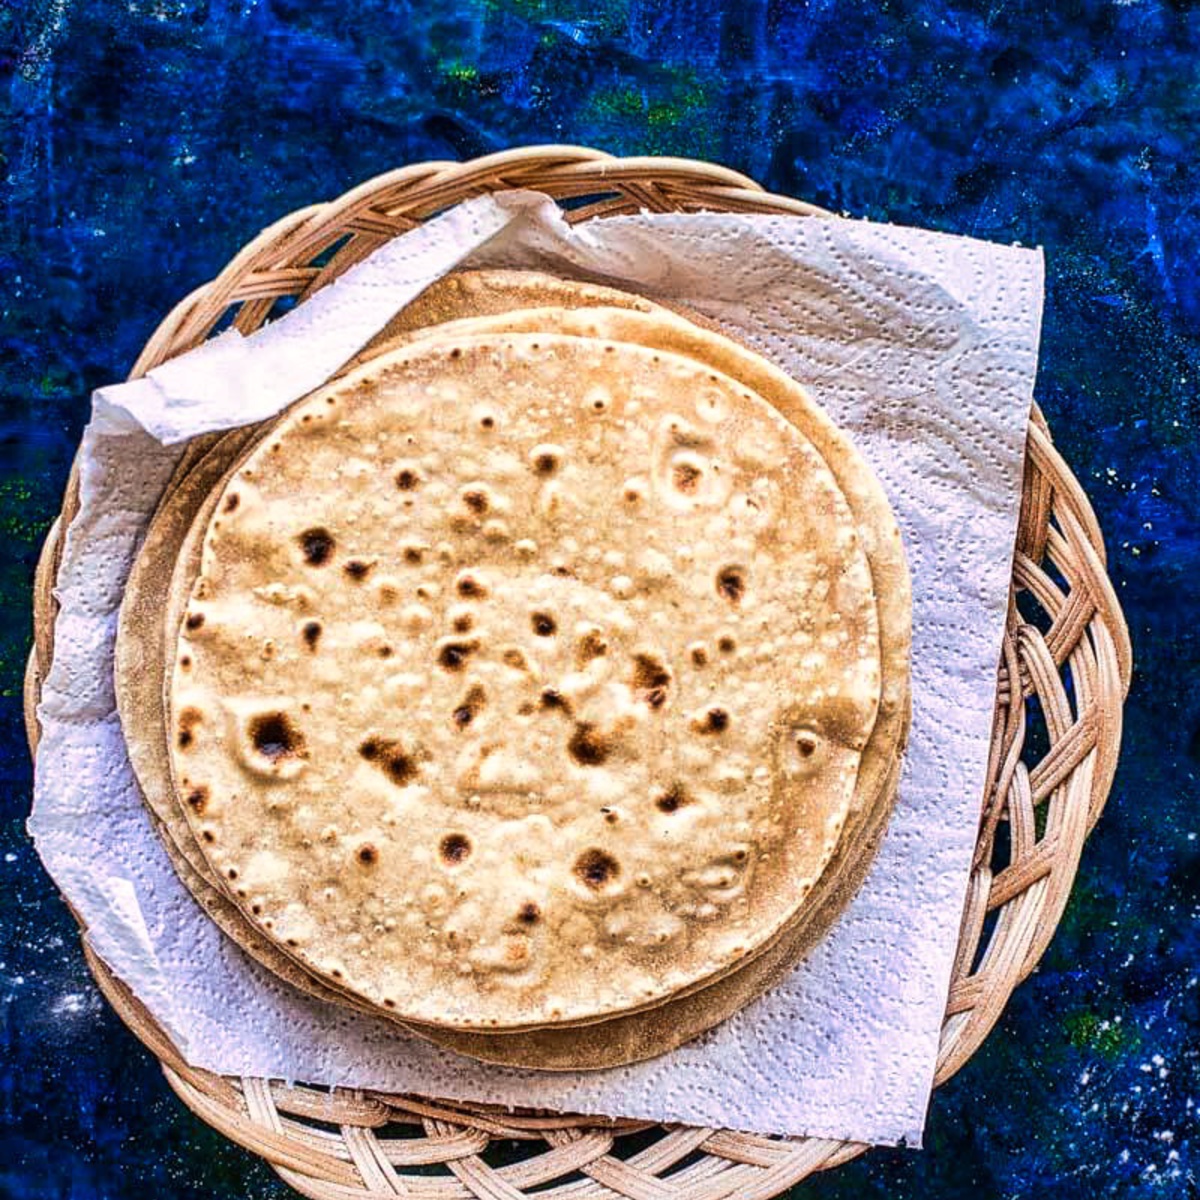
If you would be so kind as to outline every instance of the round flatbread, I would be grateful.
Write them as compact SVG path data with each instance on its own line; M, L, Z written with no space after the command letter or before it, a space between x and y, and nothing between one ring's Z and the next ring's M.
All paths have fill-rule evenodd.
M639 1018L619 1018L579 1030L575 1037L552 1029L529 1035L479 1036L431 1028L417 1030L447 1046L497 1061L559 1069L601 1067L662 1053L722 1019L785 972L829 922L816 909L839 909L861 880L872 853L862 844L877 841L886 819L898 766L897 759L888 786L858 806L864 810L852 816L837 853L850 861L844 869L835 861L821 878L805 930L793 929L757 961L685 1000L673 1000ZM546 299L566 305L579 299L645 310L645 302L624 293L580 285L523 272L487 271L449 277L430 288L428 308L444 320L466 312L491 311ZM896 716L908 706L885 700L907 692L907 578L898 541L867 537L873 574L894 580L880 606L884 657L885 705L865 754L857 792L861 798L877 775L869 760L884 761L888 736L898 749L904 738L896 735ZM222 895L202 880L189 884L223 927L257 957L295 985L328 1000L329 992L257 934ZM834 465L844 489L848 482L858 522L882 531L891 517L885 497L861 460L835 456ZM722 337L715 344L701 347L708 362L732 370L723 353L731 347ZM837 452L842 434L821 429L819 419L816 440ZM803 426L812 424L812 413L791 403L791 415ZM770 396L773 381L761 377L762 360L751 355L751 365L761 373L756 382ZM644 330L626 328L622 336L646 340ZM411 306L395 322L400 328L416 306ZM387 348L387 337L377 339L372 352ZM159 743L164 741L160 710L156 723ZM833 903L819 903L821 889ZM528 320L530 314L513 313L514 318ZM796 388L784 377L784 390ZM657 328L654 335L661 341L665 333ZM698 331L685 326L693 340ZM780 407L789 410L786 394Z
M617 1018L575 1030L552 1030L510 1035L478 1035L417 1026L414 1031L453 1050L501 1064L555 1070L600 1069L655 1056L688 1041L732 1014L782 977L816 940L860 884L883 830L901 760L896 757L887 789L864 809L870 825L846 830L834 860L820 881L825 897L803 927L789 931L754 961L705 989L635 1015ZM199 567L200 538L221 488L212 489L211 481L230 471L242 454L241 439L229 438L222 452L216 450L186 479L173 484L152 525L142 555L154 554L137 578L152 581L169 576L174 563L177 578L166 606L167 627L176 628ZM261 936L215 886L196 876L168 838L167 847L183 880L222 929L253 956L288 983L320 999L373 1011L314 980L302 967ZM148 727L157 730L163 771L167 770L160 688L160 704ZM179 810L175 834L190 834ZM843 870L837 859L847 859L849 870ZM126 604L136 604L135 593L131 593Z
M251 919L323 977L402 1018L465 1028L517 1028L604 1016L653 1002L728 969L783 929L828 861L850 808L859 756L874 724L880 678L874 597L853 521L824 462L787 422L730 379L676 355L588 339L518 333L418 346L380 359L294 408L233 479L218 505L182 638L193 662L175 670L171 719L173 768L202 850Z

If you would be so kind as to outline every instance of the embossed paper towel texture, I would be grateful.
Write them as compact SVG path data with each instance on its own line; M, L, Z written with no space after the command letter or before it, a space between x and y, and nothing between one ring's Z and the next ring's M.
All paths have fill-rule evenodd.
M706 214L638 215L567 228L551 203L527 192L472 201L386 247L282 321L248 339L228 334L139 382L98 392L83 455L83 508L67 539L55 660L44 693L33 831L45 863L88 925L92 945L147 1004L191 1062L210 1070L771 1132L918 1144L926 1111L980 801L1019 499L1024 436L1035 371L1042 292L1041 254L938 234L842 220ZM202 914L175 876L139 802L114 711L111 645L124 578L146 521L179 453L161 442L263 418L321 382L429 281L465 259L474 264L526 266L609 281L706 313L804 383L854 439L885 485L904 534L914 582L913 727L897 808L867 882L827 938L780 986L701 1039L650 1062L600 1073L550 1074L493 1067L455 1056L377 1021L301 996L247 958Z

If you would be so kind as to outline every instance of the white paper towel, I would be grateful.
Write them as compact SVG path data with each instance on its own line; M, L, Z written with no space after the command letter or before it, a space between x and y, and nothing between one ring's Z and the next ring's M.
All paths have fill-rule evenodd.
M69 530L59 577L55 659L43 692L32 830L45 865L85 922L92 946L145 1003L191 1063L214 1071L758 1131L916 1145L920 1142L981 800L1041 315L1041 253L922 231L836 219L699 214L641 214L568 227L546 197L517 192L470 201L383 248L286 317L246 339L233 331L151 372L147 379L98 391L83 442L80 513ZM805 384L854 439L883 482L903 530L914 582L913 727L896 811L868 880L830 934L784 983L699 1040L650 1062L598 1073L563 1075L492 1067L442 1051L381 1021L304 997L278 981L222 936L178 881L139 801L117 721L112 679L113 639L125 577L158 497L188 437L265 418L322 382L431 280L462 263L530 267L613 283L707 314Z

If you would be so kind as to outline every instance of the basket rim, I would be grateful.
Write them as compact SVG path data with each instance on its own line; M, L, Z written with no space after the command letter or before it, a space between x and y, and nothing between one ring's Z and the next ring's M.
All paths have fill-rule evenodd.
M1035 405L1028 438L1026 480L1015 558L1009 629L997 682L997 714L989 785L942 1034L935 1087L961 1067L991 1029L1016 985L1036 966L1060 919L1085 839L1103 807L1119 752L1121 709L1132 676L1129 636L1106 565L1100 528L1082 488L1053 445L1043 417ZM377 175L333 200L287 213L245 244L214 279L183 298L152 333L129 375L134 378L199 341L229 304L241 304L238 321L263 323L277 295L296 294L299 303L373 248L445 207L480 193L525 186L560 198L609 192L618 197L566 213L568 221L601 217L640 206L831 216L826 210L765 191L757 182L729 168L684 158L617 157L584 146L535 144L463 162L422 162ZM160 1060L172 1087L200 1117L269 1160L299 1191L323 1197L319 1163L295 1163L299 1135L281 1133L278 1099L266 1081L224 1079L190 1067L137 1000L93 953L81 928L89 967L121 1018ZM60 513L45 540L35 583L35 640L26 675L26 720L32 753L36 754L36 701L53 651L53 587L64 530L77 502L78 464L75 460ZM1051 753L1023 776L1013 712L1022 713L1025 694L1047 695L1063 726ZM1052 850L1032 849L1028 858L994 874L985 853L999 823L1007 818L1017 839L1029 841L1035 804L1045 804L1058 821ZM773 1196L812 1170L840 1164L867 1147L828 1140L767 1138L766 1143L798 1148L780 1188L764 1192L759 1178L744 1195ZM467 1129L489 1127L508 1137L515 1127L466 1105L442 1103L435 1126L450 1116ZM1012 938L1018 961L1003 960L1007 934L993 934L977 964L985 917L995 909L1009 929L1034 923L1031 933ZM348 258L305 269L284 264L333 241L334 232L354 248ZM1052 618L1049 631L1038 630L1016 614L1015 595L1032 587ZM220 1106L246 1113L249 1095L267 1088L267 1108L248 1134ZM1070 556L1072 588L1065 595L1041 565L1050 560L1065 575L1055 555ZM551 1117L553 1130L584 1127L598 1127L597 1118ZM1060 685L1064 663L1081 691L1075 709ZM524 1196L523 1191L491 1191L488 1179L462 1194ZM358 1178L370 1189L377 1180L351 1150ZM707 1131L707 1139L731 1137L740 1151L749 1135ZM367 1099L386 1108L400 1098ZM373 1190L345 1192L339 1196L383 1194Z

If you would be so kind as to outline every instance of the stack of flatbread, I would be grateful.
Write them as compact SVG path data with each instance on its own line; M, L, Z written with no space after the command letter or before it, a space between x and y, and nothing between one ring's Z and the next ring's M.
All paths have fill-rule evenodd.
M769 987L818 941L862 881L892 807L909 720L910 588L898 528L878 481L846 438L800 386L749 350L696 320L627 293L521 271L455 273L432 286L336 378L268 423L192 442L164 496L128 584L117 645L119 714L139 785L181 879L226 933L274 974L317 998L395 1020L444 1047L498 1063L564 1071L606 1067L660 1054L712 1027Z

